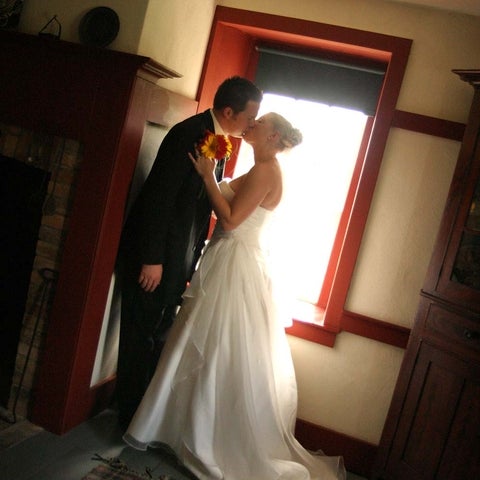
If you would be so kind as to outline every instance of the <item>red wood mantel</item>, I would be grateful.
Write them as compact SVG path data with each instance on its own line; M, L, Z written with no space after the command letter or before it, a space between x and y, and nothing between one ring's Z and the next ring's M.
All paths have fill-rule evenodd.
M84 153L71 216L71 220L64 248L58 282L49 319L47 336L33 393L31 420L52 432L61 434L88 418L109 400L114 381L90 388L90 383L102 321L123 220L124 207L140 146L152 94L159 88L154 84L158 78L170 78L180 76L146 57L0 30L0 121L36 131L78 140L84 145Z

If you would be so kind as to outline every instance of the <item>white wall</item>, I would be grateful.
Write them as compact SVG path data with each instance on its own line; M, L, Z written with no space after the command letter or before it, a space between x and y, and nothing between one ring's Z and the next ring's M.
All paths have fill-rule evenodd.
M116 9L121 19L121 29L117 39L110 48L146 55L184 75L181 79L160 80L163 86L193 99L196 94L216 3L225 6L299 18L413 39L413 45L397 109L460 122L466 121L474 89L459 80L450 70L457 68L478 68L480 64L480 22L478 17L378 0L173 0L110 0L100 1L27 0L21 19L20 30L35 34L53 14L58 13L64 29L64 40L78 41L77 27L81 17L90 7L101 4ZM409 328L412 324L420 290L431 253L459 148L459 143L393 128L389 138L361 250L347 302L348 309ZM347 333L340 333L333 349L295 338L289 338L298 377L300 418L373 443L379 440L403 354L403 350Z
M202 69L216 3L214 0L150 0L138 49L139 54L150 56L164 65L181 74L182 78L173 80L160 80L159 85L191 98L195 98Z

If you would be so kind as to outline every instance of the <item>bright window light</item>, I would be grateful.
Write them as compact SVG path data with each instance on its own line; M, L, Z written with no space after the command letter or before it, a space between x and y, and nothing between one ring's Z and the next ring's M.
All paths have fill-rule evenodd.
M276 272L289 284L285 287L293 298L315 304L317 303L353 172L367 118L363 113L313 102L265 93L259 116L271 111L279 112L303 133L303 144L278 157L283 169L284 191L282 202L276 211L274 227L274 240L271 253ZM251 148L243 143L235 171L235 177L244 173L253 165Z

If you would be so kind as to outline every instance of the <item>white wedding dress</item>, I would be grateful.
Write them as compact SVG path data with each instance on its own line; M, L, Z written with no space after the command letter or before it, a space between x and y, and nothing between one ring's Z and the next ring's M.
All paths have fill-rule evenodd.
M201 479L250 480L344 480L346 475L341 457L330 457L309 453L298 443L293 434L297 407L297 389L291 354L282 323L278 320L272 296L272 287L262 246L262 236L271 216L268 210L258 207L249 218L233 231L225 232L218 226L202 257L189 287L185 292L183 304L171 330L154 376L123 440L133 447L142 450L168 443L188 469ZM220 184L223 195L230 200L234 194L227 181Z

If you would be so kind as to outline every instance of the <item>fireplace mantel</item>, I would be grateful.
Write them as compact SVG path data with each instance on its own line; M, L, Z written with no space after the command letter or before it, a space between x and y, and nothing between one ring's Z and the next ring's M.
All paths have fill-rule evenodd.
M72 208L70 224L64 246L57 285L48 321L48 331L34 387L30 420L50 431L61 434L88 418L111 401L114 379L107 380L101 386L89 387L123 220L124 208L141 143L144 127L153 104L158 105L158 98L165 98L165 91L154 83L160 78L176 78L178 74L146 57L12 32L0 31L0 63L2 67L0 78L0 122L50 134L78 140L83 144L84 152Z

